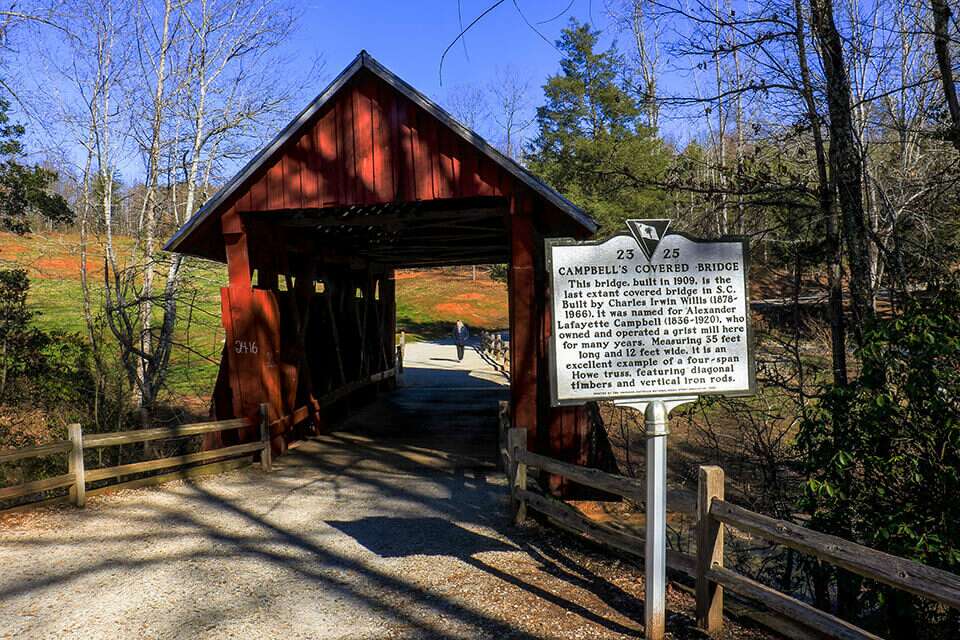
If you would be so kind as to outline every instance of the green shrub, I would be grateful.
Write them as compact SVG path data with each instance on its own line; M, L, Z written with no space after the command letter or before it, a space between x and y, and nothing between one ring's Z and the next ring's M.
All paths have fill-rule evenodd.
M44 332L33 324L34 313L25 305L30 283L24 270L0 270L0 403L45 408L60 408L66 405L82 407L93 389L93 381L89 368L89 346L80 335L61 332Z
M805 455L808 478L805 507L812 516L812 526L874 548L960 574L960 373L960 290L954 281L910 302L899 316L880 319L865 332L864 345L858 353L861 369L859 377L845 388L830 387L812 418L802 426L799 443ZM855 611L881 610L886 631L895 638L918 626L922 637L958 637L957 616L925 602L876 584L855 582L856 588L849 591L857 600Z

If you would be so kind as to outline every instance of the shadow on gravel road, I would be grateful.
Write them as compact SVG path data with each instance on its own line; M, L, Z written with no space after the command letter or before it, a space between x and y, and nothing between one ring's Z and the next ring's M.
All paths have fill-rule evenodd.
M490 551L515 551L514 547L494 538L470 531L449 520L437 517L424 517L410 518L377 516L348 521L338 521L326 520L327 524L351 537L363 547L383 558L398 558L419 555L455 557L466 562L475 554Z

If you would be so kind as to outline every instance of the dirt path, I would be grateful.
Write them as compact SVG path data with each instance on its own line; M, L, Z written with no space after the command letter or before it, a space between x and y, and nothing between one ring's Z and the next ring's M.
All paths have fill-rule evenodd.
M268 475L253 467L210 478L91 498L85 510L62 507L6 516L0 526L0 638L258 638L363 639L404 638L636 638L642 635L642 582L640 570L536 525L519 529L508 525L505 478L485 465L458 463L379 433L336 432L292 450ZM692 601L674 591L669 604L673 637L702 637L692 629ZM423 414L423 388L403 387L394 397L394 408L408 406ZM432 414L433 423L454 430L457 412L442 408ZM765 637L758 634L731 627L730 637ZM418 458L432 454L449 463L431 465ZM489 419L476 413L472 425Z

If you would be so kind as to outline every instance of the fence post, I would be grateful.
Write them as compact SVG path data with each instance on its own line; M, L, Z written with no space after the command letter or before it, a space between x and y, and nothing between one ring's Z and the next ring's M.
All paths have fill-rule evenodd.
M511 491L511 508L514 524L519 525L526 519L526 502L524 498L518 497L518 491L527 489L527 465L520 461L520 456L526 451L527 437L526 429L518 428L508 429L507 436L507 446L509 461L509 476Z
M507 474L510 467L510 461L512 458L507 439L510 426L510 404L508 400L499 401L498 424L498 448L500 467Z
M707 575L712 566L723 566L723 552L724 548L723 525L710 515L710 507L714 498L724 500L724 473L722 468L717 466L699 466L697 518L696 593L696 616L698 626L710 634L718 633L723 627L723 588L714 582L710 581Z
M77 507L85 507L85 474L83 454L82 429L80 424L75 423L68 425L68 435L72 445L68 459L68 473L74 474L74 483L70 489L70 496L71 500Z
M260 435L263 448L261 451L261 467L264 472L272 472L272 448L270 434L270 428L268 416L268 405L261 402L259 411L260 415Z

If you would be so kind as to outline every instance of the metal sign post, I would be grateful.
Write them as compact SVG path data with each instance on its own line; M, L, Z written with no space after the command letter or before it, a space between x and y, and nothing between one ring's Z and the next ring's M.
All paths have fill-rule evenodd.
M552 323L550 347L551 399L554 407L604 399L644 412L647 439L645 572L646 576L645 621L647 640L663 640L665 629L666 554L666 500L668 415L675 407L695 401L700 395L751 395L755 385L747 278L749 250L746 239L730 238L708 241L668 232L670 220L626 220L629 232L598 242L579 242L569 239L547 239L545 249L550 280Z
M646 448L646 505L645 538L645 595L644 602L645 624L645 639L650 640L662 640L665 632L666 590L666 510L667 442L669 413L678 406L696 401L697 397L678 397L636 402L622 400L614 401L615 405L633 408L644 414L647 441Z

